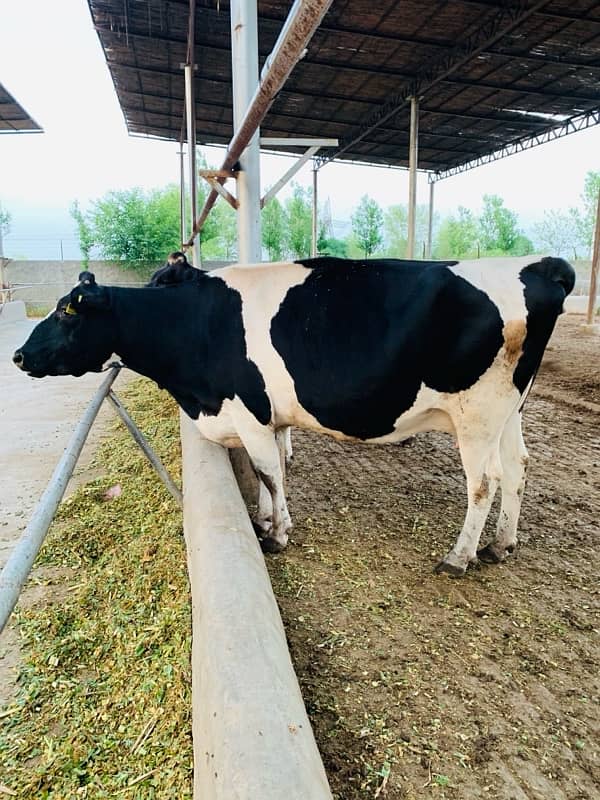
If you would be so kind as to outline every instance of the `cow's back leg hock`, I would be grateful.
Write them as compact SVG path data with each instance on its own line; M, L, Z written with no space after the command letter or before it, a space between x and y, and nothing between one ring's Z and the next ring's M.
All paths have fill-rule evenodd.
M469 563L477 560L477 546L500 480L502 471L499 449L499 435L491 440L486 437L478 437L472 431L457 429L458 442L467 484L468 506L463 527L453 548L436 567L437 572L444 572L454 576L463 575Z
M477 554L481 560L490 563L497 563L504 560L508 552L512 552L517 543L517 528L525 482L525 476L528 459L528 454L523 439L521 425L521 414L516 410L508 420L501 439L500 448L500 453L502 464L502 476L501 483L502 499L495 540L480 550Z
M260 481L264 486L259 494L259 514L268 525L269 504L265 494L265 488L270 496L272 512L272 524L270 528L265 529L260 537L263 550L276 553L287 545L289 531L292 526L285 497L284 478L276 435L270 427L260 424L252 414L245 409L231 411L238 434L258 475Z
M256 515L253 520L254 526L258 536L261 538L265 535L269 535L273 525L273 507L271 494L260 476L257 476L259 488L258 495L257 510Z

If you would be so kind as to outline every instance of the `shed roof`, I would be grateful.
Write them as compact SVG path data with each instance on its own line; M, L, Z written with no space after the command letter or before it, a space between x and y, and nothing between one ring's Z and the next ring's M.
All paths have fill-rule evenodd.
M38 124L15 99L1 83L0 86L0 134L9 133L43 132L43 130Z
M403 167L408 165L409 96L420 96L419 167L440 177L600 122L600 3L587 0L496 0L335 0L262 124L262 137L308 136L338 138L341 145L326 157ZM183 64L187 55L188 0L88 0L130 133L180 141L184 106ZM232 136L232 107L229 0L196 0L195 36L197 141L202 144L227 144ZM292 2L258 0L260 65L272 49Z

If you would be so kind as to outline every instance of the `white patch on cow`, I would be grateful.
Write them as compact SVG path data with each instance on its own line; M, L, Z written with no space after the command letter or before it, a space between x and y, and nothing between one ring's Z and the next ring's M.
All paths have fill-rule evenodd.
M540 260L541 256L530 255L525 257L511 258L486 258L475 260L466 260L448 268L455 274L463 278L486 294L497 306L504 322L527 318L527 311L524 298L524 285L519 278L519 274L523 268Z
M316 419L299 406L293 381L282 358L272 345L270 332L271 320L277 313L289 289L303 283L311 274L310 270L301 265L288 262L281 262L273 264L236 265L213 271L210 275L222 278L226 284L240 293L242 300L242 312L248 358L254 362L263 376L273 411L272 423L276 427L295 425L316 430L323 430Z

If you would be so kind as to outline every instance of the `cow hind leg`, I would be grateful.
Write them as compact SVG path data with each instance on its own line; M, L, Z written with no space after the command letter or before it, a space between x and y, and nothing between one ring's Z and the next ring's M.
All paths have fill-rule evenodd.
M275 433L267 426L261 425L246 409L232 413L238 434L245 448L262 485L259 491L258 533L262 549L267 552L279 552L287 546L289 532L292 526L285 497L283 472L281 464L279 447Z
M495 539L478 552L478 558L487 563L498 563L504 560L507 554L513 551L517 543L517 528L525 482L526 467L528 462L528 454L523 439L521 425L521 414L516 410L508 420L500 442L500 453L502 465L502 474L501 485L502 499Z
M457 429L457 437L467 484L468 507L463 527L453 548L436 567L436 572L448 574L455 577L462 576L470 563L477 561L477 547L502 474L502 468L499 450L499 436L492 440L474 435L472 431Z
M257 511L252 520L254 528L260 540L265 536L269 534L273 526L273 507L271 494L262 480L258 476L258 494Z

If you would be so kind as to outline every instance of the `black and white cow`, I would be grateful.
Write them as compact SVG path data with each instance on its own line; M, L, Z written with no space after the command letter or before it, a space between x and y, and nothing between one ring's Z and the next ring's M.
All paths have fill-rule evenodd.
M16 365L35 377L99 371L112 353L117 353L128 367L154 380L171 394L207 438L228 446L244 446L265 486L259 516L265 549L278 550L286 546L291 523L285 499L276 432L291 425L323 432L343 440L390 444L427 429L445 431L456 437L467 481L468 511L456 544L436 569L458 576L476 559L479 539L497 487L502 487L502 501L495 539L478 553L484 561L499 562L515 547L527 456L521 433L520 409L566 297L574 286L574 270L562 258L520 259L485 259L465 262L347 261L329 258L299 262L226 267L163 290L97 286L92 273L82 273L79 284L57 304L56 311L40 323L14 358Z

